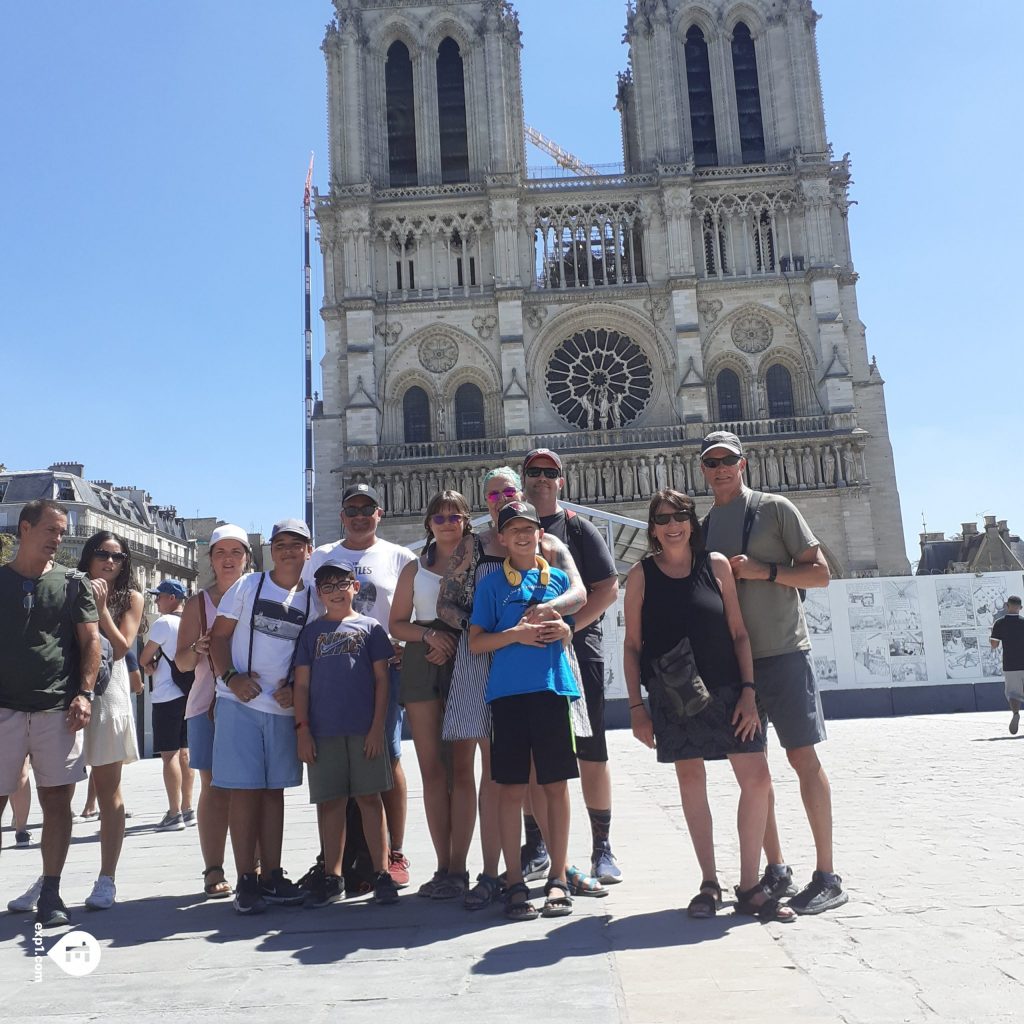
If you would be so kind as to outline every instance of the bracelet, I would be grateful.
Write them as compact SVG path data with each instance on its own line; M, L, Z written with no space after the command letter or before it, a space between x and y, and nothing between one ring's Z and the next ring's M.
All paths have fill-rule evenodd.
M756 685L752 682L741 682L740 687L741 691L747 689L756 690Z
M630 705L629 710L631 711L636 709L646 707L642 702L641 703Z
M775 583L777 578L778 566L776 563L769 563L769 571L768 582Z
M189 649L194 653L196 653L198 639L189 644Z
M233 678L239 674L235 669L229 668L220 677L225 686L228 686L232 678Z

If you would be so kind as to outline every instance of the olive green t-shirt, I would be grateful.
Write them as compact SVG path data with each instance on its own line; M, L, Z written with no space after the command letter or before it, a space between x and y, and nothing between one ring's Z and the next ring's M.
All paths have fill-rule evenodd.
M797 589L764 580L736 581L740 607L750 639L753 658L764 658L811 648L802 603ZM759 562L791 566L798 555L819 543L801 514L791 502L781 495L763 493L754 519L746 554ZM742 494L726 505L711 509L706 541L708 549L730 557L741 553L744 517L751 491L744 489Z
M0 567L0 707L25 712L52 711L64 707L79 687L76 623L97 622L98 616L91 586L81 573L76 573L78 584L69 581L67 568L59 565L36 579L26 579L6 565ZM64 600L69 584L77 590L68 606ZM25 600L32 593L32 609L26 609Z

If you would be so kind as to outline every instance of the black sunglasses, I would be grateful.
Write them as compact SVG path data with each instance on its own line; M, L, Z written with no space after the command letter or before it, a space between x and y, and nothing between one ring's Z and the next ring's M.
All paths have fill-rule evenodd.
M661 526L667 525L671 521L682 523L690 519L692 513L685 511L676 511L671 513L657 513L652 516L654 524Z
M349 518L364 517L372 517L380 506L373 504L364 505L354 506L350 505L342 507L342 514Z
M555 480L560 477L561 471L556 468L549 468L533 467L525 470L525 475L530 478L538 478L542 476L551 480Z
M716 468L720 465L731 467L736 465L744 456L732 454L724 457L708 457L701 460L704 467L710 469Z
M118 564L123 563L128 556L122 552L112 552L104 550L98 550L93 553L92 558L104 561L112 561Z

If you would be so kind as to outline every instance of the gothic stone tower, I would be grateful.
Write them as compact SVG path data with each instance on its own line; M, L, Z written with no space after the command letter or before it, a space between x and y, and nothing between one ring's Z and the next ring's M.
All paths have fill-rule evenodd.
M340 492L352 480L368 480L386 496L392 537L418 536L424 503L442 486L454 486L480 508L479 477L484 468L517 463L530 447L547 446L566 454L568 499L639 514L656 486L675 485L707 504L697 459L699 439L711 429L731 429L747 440L751 486L789 493L819 533L835 571L843 575L908 572L881 376L867 352L847 231L849 161L833 159L826 137L815 41L816 14L808 0L639 0L626 18L630 65L617 79L624 162L620 173L533 176L526 174L518 17L505 0L335 0L336 15L325 36L332 182L315 206L325 267L323 397L315 412L318 541L336 535Z

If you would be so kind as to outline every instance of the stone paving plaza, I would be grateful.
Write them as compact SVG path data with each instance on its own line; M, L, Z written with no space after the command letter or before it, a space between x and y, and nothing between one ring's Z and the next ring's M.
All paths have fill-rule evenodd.
M127 805L134 811L118 877L120 903L108 912L88 913L81 908L98 864L97 825L77 824L63 888L76 927L89 931L102 945L101 963L88 978L67 977L48 957L35 962L31 916L0 914L0 981L4 1021L150 1020L168 1013L177 1024L214 1018L221 1024L242 1020L450 1022L500 1020L653 1024L672 1021L929 1022L1018 1022L1024 1012L1024 897L1021 893L1024 747L1006 732L1007 715L982 714L833 722L823 752L835 791L837 865L851 892L851 903L835 912L789 925L761 925L723 910L713 922L690 921L682 911L700 881L682 821L672 770L622 731L611 736L615 790L614 839L627 880L603 900L577 899L572 918L507 924L495 910L471 915L458 906L419 899L410 888L395 907L378 907L360 899L315 911L280 907L252 919L235 915L227 901L206 903L197 896L201 865L195 831L163 834L151 830L165 808L157 761L126 770ZM814 867L797 786L776 748L772 755L787 855L802 879ZM726 765L711 765L709 782L717 819L722 887L736 883L735 788ZM313 810L298 789L288 795L285 862L293 878L302 873L315 851ZM411 815L408 850L416 885L432 870L412 748L407 744ZM0 904L21 893L39 872L38 850L4 850ZM582 861L590 848L577 788L572 853Z

